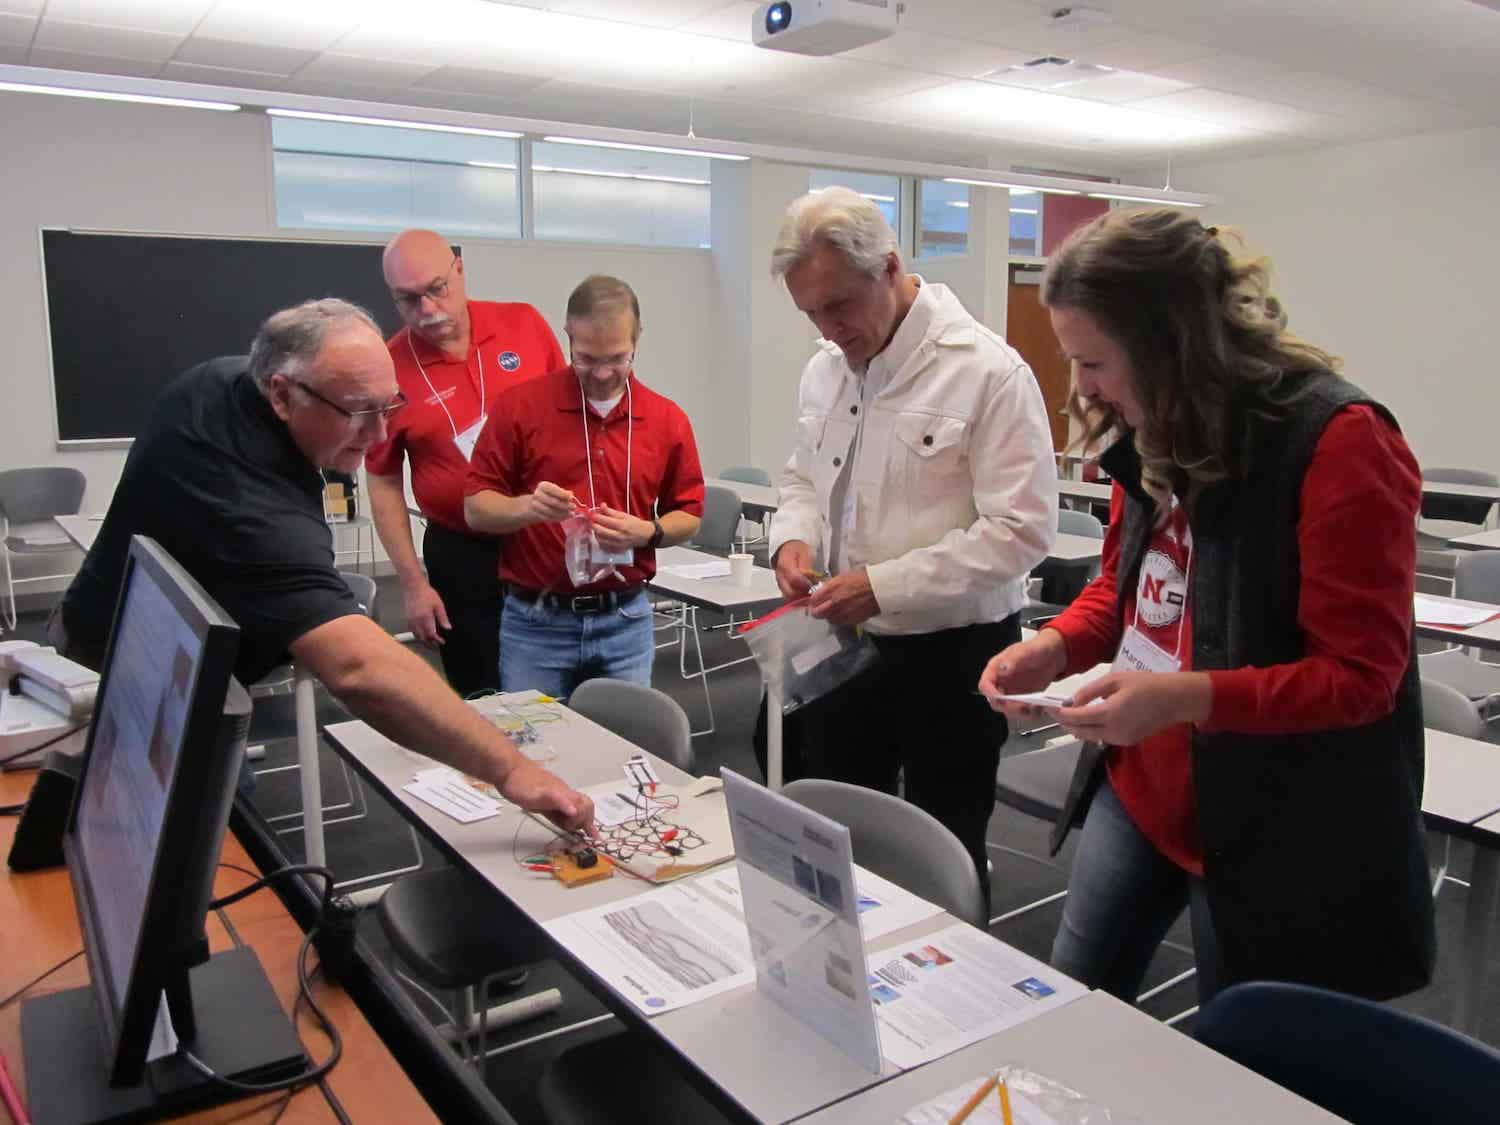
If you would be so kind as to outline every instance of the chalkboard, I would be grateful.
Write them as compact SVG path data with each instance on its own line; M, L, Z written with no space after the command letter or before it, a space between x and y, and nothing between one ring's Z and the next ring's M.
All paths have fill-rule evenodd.
M401 326L380 271L380 245L168 236L45 230L41 233L59 439L65 441L132 438L143 428L156 395L174 377L195 364L220 355L245 353L259 325L274 311L314 297L337 296L366 307L388 336Z

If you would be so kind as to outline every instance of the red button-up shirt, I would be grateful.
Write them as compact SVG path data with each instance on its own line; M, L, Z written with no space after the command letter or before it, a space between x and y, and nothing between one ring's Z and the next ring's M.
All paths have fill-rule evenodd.
M632 373L627 392L604 419L585 405L579 379L568 366L509 390L496 400L469 467L465 496L491 489L509 497L529 496L543 480L572 491L582 507L607 505L646 520L675 510L701 517L704 498L703 474L691 426L685 413L672 401L646 387ZM529 589L584 593L639 586L655 575L655 552L637 547L634 564L619 567L620 577L575 589L565 569L563 527L556 523L530 524L501 538L501 579Z
M463 513L463 489L469 466L453 440L481 417L481 390L488 409L505 389L567 364L556 338L539 312L530 304L469 301L467 307L470 319L470 343L467 356L460 361L403 327L388 343L399 385L411 404L393 418L387 440L366 453L366 471L380 476L400 473L403 457L409 457L412 468L412 491L422 512L430 520L460 533L469 531Z

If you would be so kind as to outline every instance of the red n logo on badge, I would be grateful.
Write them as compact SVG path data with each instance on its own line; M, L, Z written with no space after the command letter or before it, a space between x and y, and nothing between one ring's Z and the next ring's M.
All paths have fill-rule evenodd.
M1141 590L1141 597L1151 601L1158 605L1162 603L1163 599L1162 595L1165 588L1165 581L1148 573L1142 575Z

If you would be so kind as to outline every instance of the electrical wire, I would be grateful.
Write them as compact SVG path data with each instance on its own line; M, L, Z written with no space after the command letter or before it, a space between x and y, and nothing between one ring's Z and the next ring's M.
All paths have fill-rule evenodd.
M42 743L11 754L0 759L0 767L26 756L37 753L65 740L86 729L89 724L83 723Z
M0 1000L0 1009L5 1008L50 976L81 956L84 950L80 950L59 962L4 998Z

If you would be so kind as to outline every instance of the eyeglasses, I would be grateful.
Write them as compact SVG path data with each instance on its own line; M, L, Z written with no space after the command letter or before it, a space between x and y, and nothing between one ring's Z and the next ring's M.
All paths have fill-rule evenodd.
M448 269L442 278L435 280L421 291L415 292L392 290L392 297L399 309L411 309L419 306L423 298L439 301L447 297L450 290L450 277L460 257L455 253Z
M603 371L628 372L633 364L634 358L634 351L622 357L618 356L598 361L581 361L575 358L570 361L575 372L581 376Z
M303 380L290 376L285 376L288 380L313 398L342 415L350 424L357 427L375 419L388 420L409 404L405 394L399 391L383 406L359 410L351 410L323 395Z

